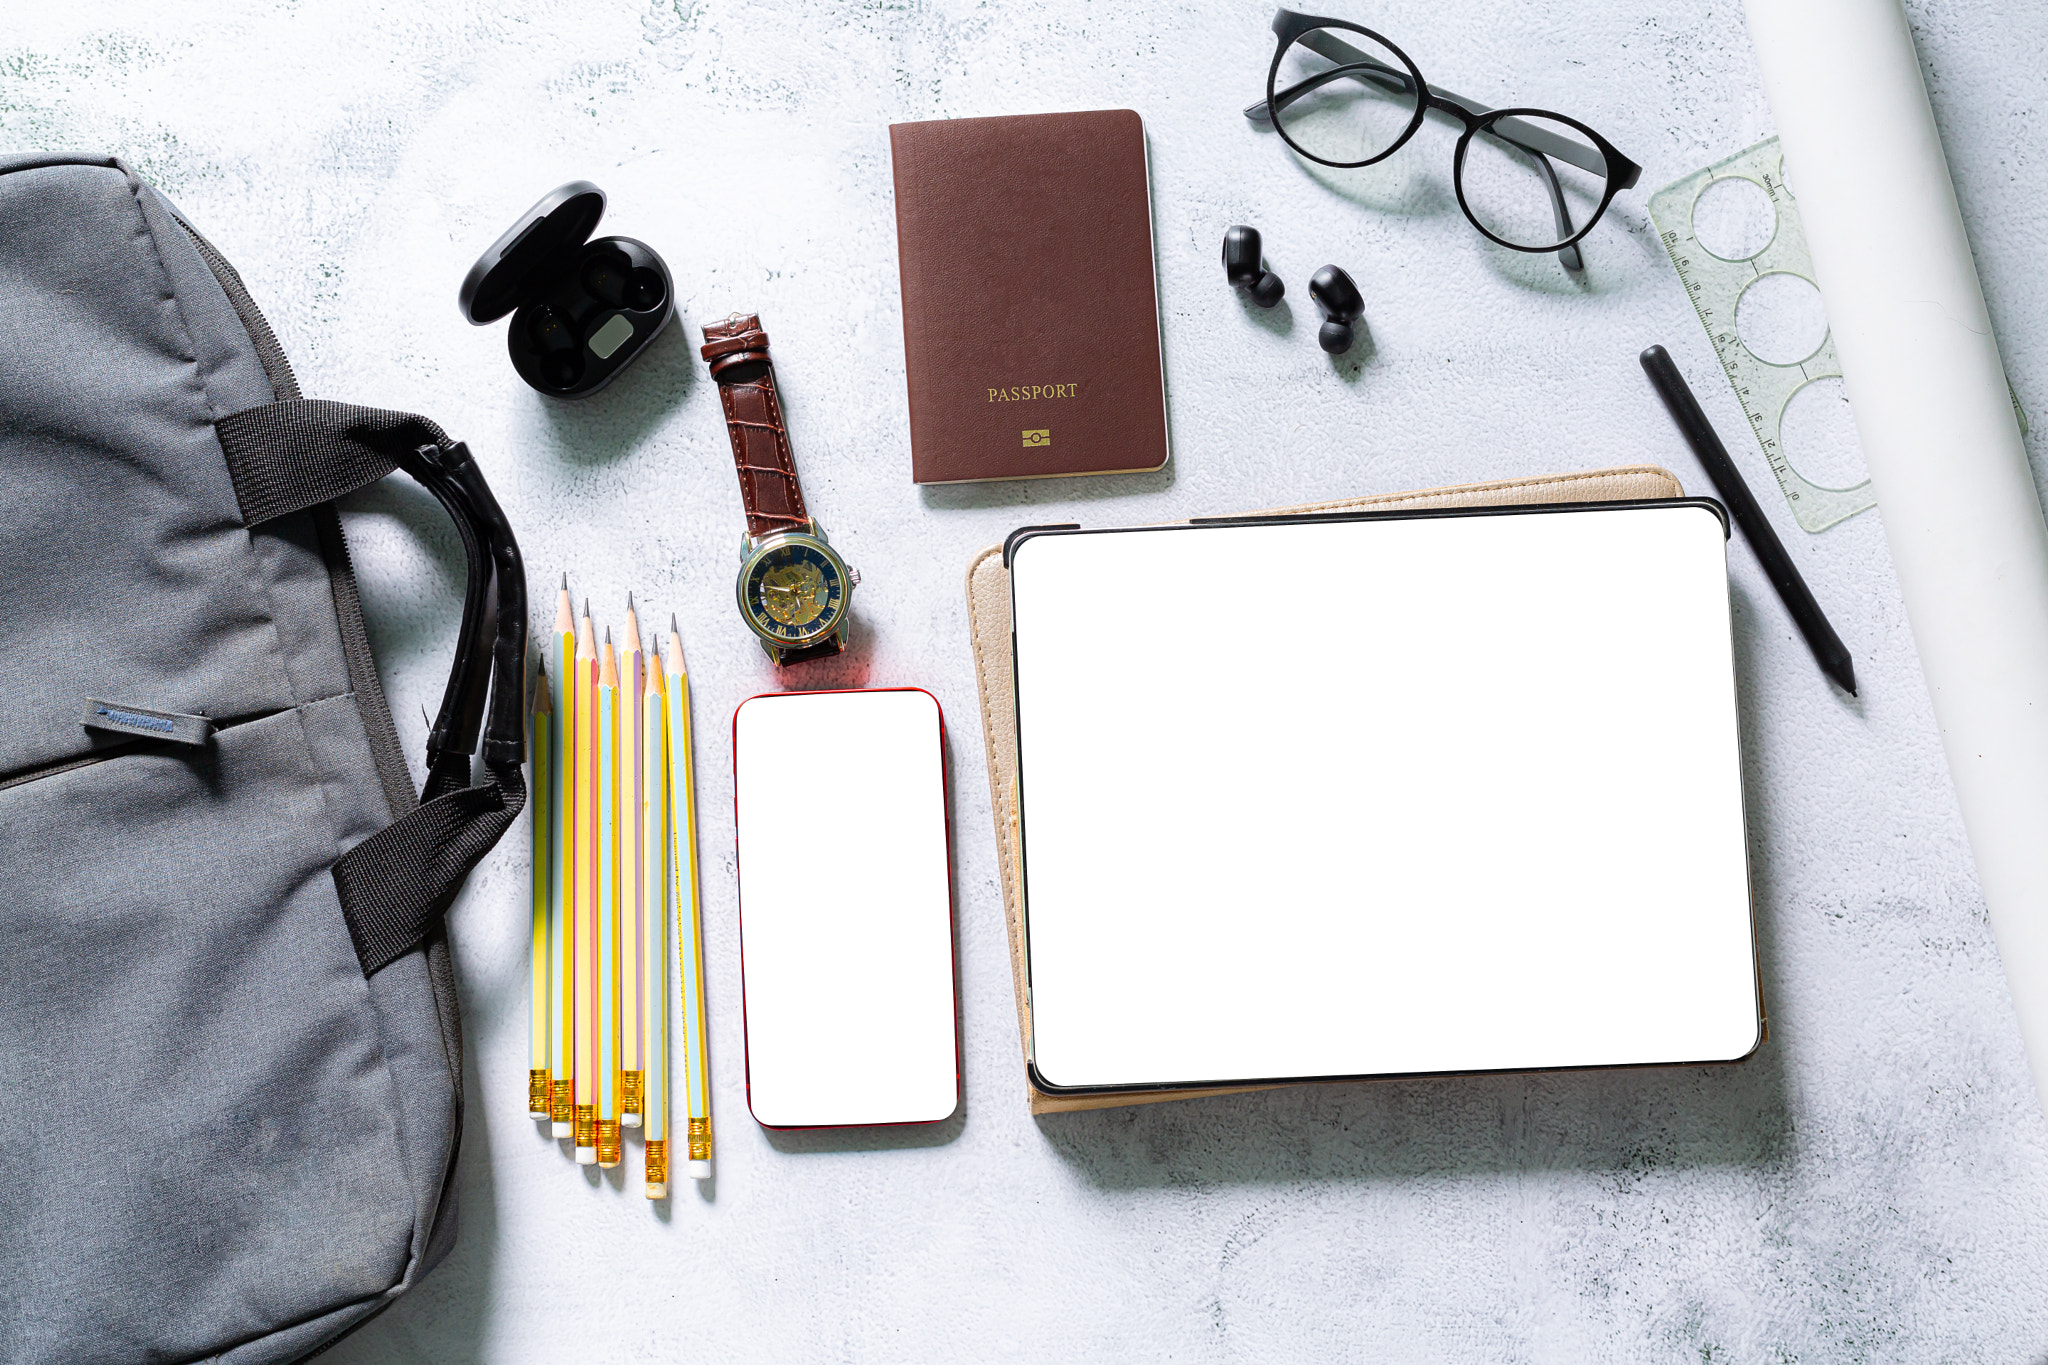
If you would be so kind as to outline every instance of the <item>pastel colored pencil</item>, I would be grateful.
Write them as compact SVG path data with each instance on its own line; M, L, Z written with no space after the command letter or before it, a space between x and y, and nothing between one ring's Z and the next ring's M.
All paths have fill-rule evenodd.
M550 680L553 721L550 736L549 813L550 881L549 963L551 1039L550 1058L552 1135L557 1139L572 1137L574 1008L572 911L574 894L573 785L572 774L576 632L566 573L559 593L555 629L551 642L556 664Z
M643 703L645 658L633 600L629 593L619 674L618 753L619 999L619 1067L620 1123L627 1128L641 1126L644 1078L643 957L645 949L643 839L644 775Z
M574 1154L578 1164L595 1164L599 1065L599 1040L597 1023L599 890L598 885L598 751L600 734L597 715L598 669L593 628L587 601L577 629L574 752L574 858L573 947L575 1034L572 1073Z
M643 809L643 881L647 892L643 905L645 954L641 963L645 977L640 994L646 1050L644 1054L644 1128L645 1188L647 1199L664 1199L668 1192L668 1114L667 999L665 925L668 880L667 867L667 730L665 722L665 686L659 648L647 652L642 730L645 803Z
M550 755L552 709L548 677L543 659L532 688L529 747L531 776L530 786L532 899L531 914L530 966L529 1113L536 1120L549 1120L552 1111L550 996L550 908L552 881L550 875Z
M598 1097L596 1123L597 1164L606 1168L618 1165L622 1155L618 1081L619 989L619 897L622 867L619 861L619 791L620 767L618 747L619 674L616 654L608 627L601 648L598 685L598 843L599 883L597 949L598 955Z
M707 1022L704 996L702 942L695 829L694 788L687 666L677 625L673 615L667 642L675 665L667 680L668 698L671 845L675 871L678 957L681 969L682 1002L681 1012L688 1174L696 1180L711 1178L713 1141L710 1109Z

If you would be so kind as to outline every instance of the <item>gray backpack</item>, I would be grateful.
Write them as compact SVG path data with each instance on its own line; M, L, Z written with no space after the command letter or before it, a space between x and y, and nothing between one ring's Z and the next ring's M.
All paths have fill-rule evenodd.
M422 418L300 399L288 363L234 271L173 208L117 160L79 156L0 156L0 887L0 1361L287 1362L315 1353L407 1291L450 1247L463 1080L457 1002L441 917L466 875L520 811L525 589L516 549L467 452ZM427 792L415 796L374 667L334 498L397 468L426 482L461 526L472 564L457 666L430 748ZM480 730L484 773L469 778Z

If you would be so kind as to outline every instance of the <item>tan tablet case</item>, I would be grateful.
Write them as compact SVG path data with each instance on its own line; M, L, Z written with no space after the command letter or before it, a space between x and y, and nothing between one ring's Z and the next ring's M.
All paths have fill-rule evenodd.
M1000 545L978 552L968 567L966 586L1002 883L1003 899L1023 1054L1030 1056L1030 1021L1025 1002L1025 965L1015 780L1017 762L1013 687L1009 582ZM1676 498L1685 491L1672 473L1655 466L1639 465L1555 476L1453 486L1422 491L1382 494L1275 509L1249 515L1276 515L1347 510L1415 509ZM1091 1094L1048 1094L1030 1083L1028 1068L1025 1074L1032 1114L1122 1106L1273 1087L1208 1088Z

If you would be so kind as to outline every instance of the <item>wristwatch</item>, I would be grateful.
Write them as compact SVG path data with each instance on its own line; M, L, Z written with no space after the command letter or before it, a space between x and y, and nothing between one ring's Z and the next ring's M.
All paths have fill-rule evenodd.
M736 314L704 328L703 354L718 388L734 453L747 523L735 592L741 614L777 667L838 655L847 647L850 596L860 577L829 544L823 529L807 512L792 457L768 351L769 341L756 316Z

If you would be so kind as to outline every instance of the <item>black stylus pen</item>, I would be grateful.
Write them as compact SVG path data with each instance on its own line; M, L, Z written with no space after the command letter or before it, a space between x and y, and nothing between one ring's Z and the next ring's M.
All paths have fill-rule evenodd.
M1642 352L1639 360L1661 399L1707 472L1805 638L1822 670L1853 696L1857 692L1851 656L1819 606L1668 353L1655 344Z

